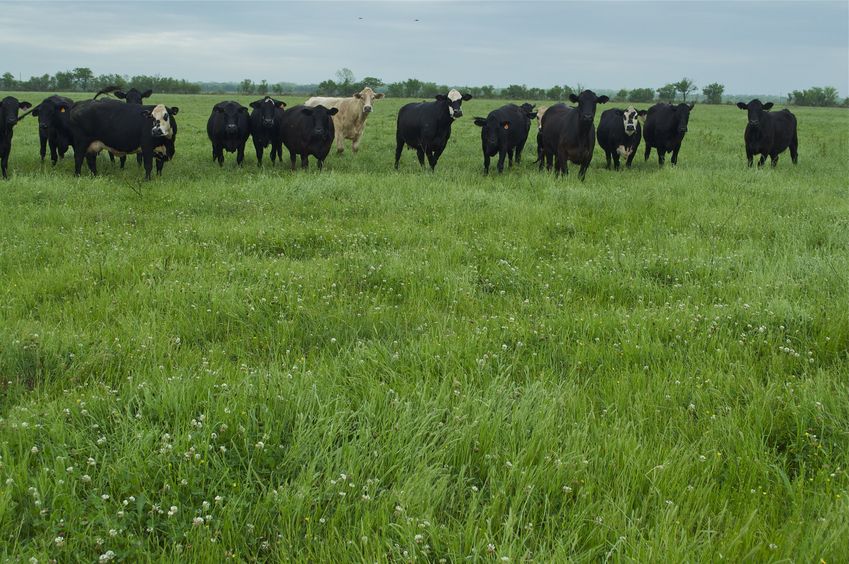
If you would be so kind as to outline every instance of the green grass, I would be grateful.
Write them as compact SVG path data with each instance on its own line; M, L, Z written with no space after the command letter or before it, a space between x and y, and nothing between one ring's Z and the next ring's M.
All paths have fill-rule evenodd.
M585 182L536 172L533 138L519 167L483 178L478 129L471 121L502 102L469 101L435 174L419 171L414 152L405 151L399 172L392 170L397 99L377 102L359 155L330 156L323 173L256 167L252 147L241 170L228 153L223 170L212 162L204 121L217 97L157 96L153 99L180 106L177 157L149 184L131 158L124 172L100 156L100 177L73 178L73 161L39 165L35 119L17 126L8 180L0 187L0 559L92 562L112 550L117 560L218 561L224 560L371 561L679 561L847 561L849 530L849 257L849 111L799 108L800 165L793 167L786 152L776 169L747 169L742 139L745 114L732 106L695 106L677 168L658 169L655 158L620 173L605 170L599 148Z

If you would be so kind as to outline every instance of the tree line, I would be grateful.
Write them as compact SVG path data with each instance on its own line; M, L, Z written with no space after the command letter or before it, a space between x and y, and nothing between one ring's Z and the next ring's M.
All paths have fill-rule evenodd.
M348 96L368 86L391 97L408 98L430 98L451 88L447 85L410 78L403 81L386 83L379 78L370 76L357 80L350 69L344 68L337 71L334 79L327 79L316 85L302 85L286 82L270 83L266 80L256 82L247 78L238 83L196 83L170 77L141 75L133 76L114 74L95 75L89 67L80 67L70 70L30 77L26 80L17 80L12 73L7 72L0 76L0 91L92 92L114 84L123 89L136 88L140 90L152 89L156 92L197 94L204 92L256 94L262 96L269 94L280 95L290 94L297 95ZM512 84L500 89L493 85L473 86L456 86L459 90L472 94L475 98L494 99L562 101L567 99L571 93L578 93L585 88L581 83L556 85L547 88L529 87L524 84ZM685 77L680 80L657 88L645 87L608 92L614 101L634 103L671 102L697 99L699 90L693 80ZM841 101L836 88L828 86L793 91L787 95L788 103L800 106L832 107L840 105L849 106L849 97ZM724 84L715 82L702 87L700 101L711 104L723 104Z

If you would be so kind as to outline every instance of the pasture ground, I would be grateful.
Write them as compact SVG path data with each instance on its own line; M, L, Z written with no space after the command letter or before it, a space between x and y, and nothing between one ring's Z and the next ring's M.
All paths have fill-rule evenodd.
M176 160L148 184L132 158L123 172L100 156L101 176L74 178L68 157L54 169L38 162L36 120L27 118L16 128L8 181L0 186L0 555L11 562L116 560L489 561L845 561L849 558L849 283L849 162L849 111L799 108L800 165L793 167L786 152L776 169L746 169L742 138L746 114L732 106L695 106L677 169L637 158L631 171L606 171L599 148L584 183L536 172L534 131L521 166L483 178L478 131L471 120L504 102L468 101L435 174L419 172L414 152L405 151L400 172L392 169L395 117L402 100L377 102L359 155L330 156L323 173L256 167L251 143L241 170L228 153L223 169L212 163L204 126L211 106L225 96L154 96L151 101L180 106ZM17 95L36 104L44 95Z

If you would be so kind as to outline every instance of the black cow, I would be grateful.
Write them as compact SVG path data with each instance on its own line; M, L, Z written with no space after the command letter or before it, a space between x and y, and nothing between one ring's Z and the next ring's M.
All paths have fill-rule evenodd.
M231 152L237 152L236 162L240 167L243 161L245 145L251 132L251 124L247 108L234 101L226 101L215 104L207 123L207 132L212 145L212 158L223 167L224 155L224 150Z
M270 158L273 164L276 159L282 159L282 116L286 103L266 96L265 98L255 101L250 104L253 109L250 115L252 138L256 153L258 166L262 165L263 150L271 144Z
M572 111L569 107L562 103L558 103L551 106L546 109L540 121L540 125L537 137L537 152L540 172L545 166L550 172L553 164L560 138L560 133L565 125L565 120L568 113Z
M2 177L6 180L9 156L10 156L13 133L13 128L18 121L18 114L19 110L26 110L33 106L28 102L19 100L13 97L9 96L0 101L0 167L2 170Z
M60 117L69 129L73 142L75 157L75 175L81 175L82 162L85 158L91 172L96 175L96 155L104 149L118 156L141 152L146 180L150 180L154 157L156 159L157 175L161 174L165 161L173 157L176 132L176 121L174 117L180 108L161 105L151 106L139 106L111 100L91 100L76 103Z
M489 113L486 118L476 117L473 122L481 128L481 136L484 161L484 173L488 175L491 156L499 155L497 166L498 173L503 172L505 158L509 158L509 163L512 167L513 156L515 152L517 165L520 161L522 151L527 139L531 119L536 118L536 113L532 111L530 104L525 104L521 107L514 104L507 104Z
M569 100L578 106L574 108L567 108L566 112L554 116L560 118L557 122L557 147L555 155L555 174L568 175L567 162L580 165L578 176L583 182L587 169L591 162L595 145L595 136L594 121L597 105L605 103L610 99L606 95L598 96L590 90L585 90L578 95L570 94ZM551 107L544 116L548 118ZM545 134L548 123L543 126Z
M323 168L323 163L329 152L335 136L335 129L332 117L338 113L338 108L327 108L321 105L310 107L303 105L297 105L283 112L282 119L282 140L290 153L291 167L293 171L296 166L296 157L300 155L302 168L306 169L308 165L308 156L313 155L317 160L317 165L319 170Z
M794 165L798 163L798 142L796 117L787 109L774 113L768 112L773 106L772 101L764 104L757 98L747 103L737 102L737 107L748 112L748 121L744 134L747 159L749 168L753 165L753 157L756 153L761 155L757 166L763 166L767 157L771 157L771 165L776 167L780 153L789 148L792 161Z
M689 116L694 106L694 102L689 104L682 103L677 105L672 105L665 103L659 103L649 108L645 122L643 134L645 142L645 160L648 160L652 147L657 150L659 166L664 164L666 153L672 152L671 164L676 165L682 141L688 129Z
M65 97L54 95L45 99L32 111L32 115L38 117L39 127L40 155L42 163L45 159L49 145L51 163L55 166L59 158L63 158L71 144L71 139L69 133L59 126L57 114L67 112L73 105L73 101Z
M436 96L436 101L406 104L399 110L396 133L395 168L398 169L401 154L405 144L416 150L420 165L424 167L424 159L426 154L432 171L434 170L438 160L445 148L451 133L451 126L454 120L462 116L461 103L471 99L473 95L463 94L453 89L446 94L440 94Z
M630 168L642 137L641 126L638 119L644 116L648 113L644 110L637 111L630 105L626 110L615 108L604 111L601 116L597 132L597 137L599 145L605 153L606 161L606 168L610 168L612 159L617 171L620 167L620 156L624 156L626 160L626 166Z
M141 106L143 103L143 99L150 97L153 93L151 89L145 90L143 93L135 88L132 88L126 92L119 90L115 90L113 93L117 98L122 99L127 103ZM123 169L126 161L126 156L120 156L120 168ZM140 166L142 162L141 154L137 154L137 162ZM114 156L111 152L109 155L111 161L114 161Z

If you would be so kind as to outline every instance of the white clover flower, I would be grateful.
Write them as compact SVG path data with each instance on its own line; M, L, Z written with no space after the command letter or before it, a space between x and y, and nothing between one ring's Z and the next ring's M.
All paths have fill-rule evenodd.
M192 522L194 527L202 526L204 523L204 519L201 517L195 517Z
M116 555L112 550L109 550L105 553L100 555L99 557L99 561L100 563L104 563L109 562L114 559Z
M34 454L38 454L39 450L37 446L33 446L31 449L31 453Z
M87 483L91 482L91 478L88 474L84 474L81 478L82 481Z
M168 512L168 516L170 517L174 515L178 512L178 510L177 506L171 506Z
M115 537L118 535L118 531L117 530L113 528L108 531L109 536L111 537Z
M60 536L56 536L58 537L55 537L54 542L57 547L61 547L65 545L65 541L64 537Z

